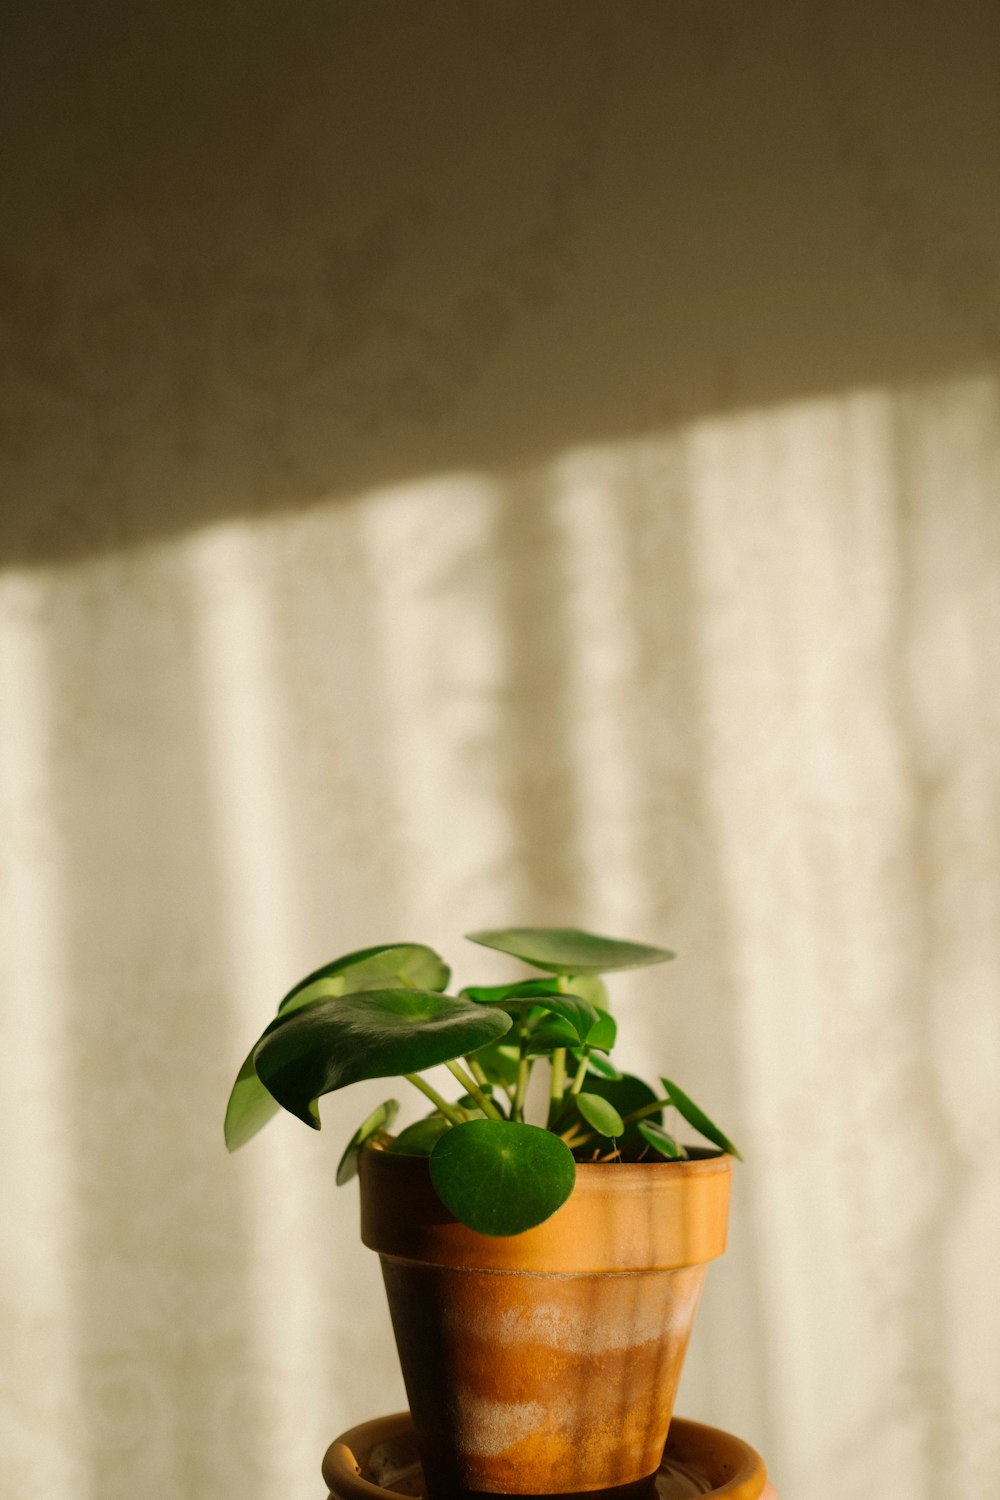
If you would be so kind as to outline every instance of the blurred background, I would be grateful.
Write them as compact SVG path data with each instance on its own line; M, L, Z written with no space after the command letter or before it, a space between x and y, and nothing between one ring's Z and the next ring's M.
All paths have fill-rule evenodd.
M461 983L514 970L460 940L466 929L515 923L576 925L677 948L679 962L616 983L625 1065L679 1078L740 1144L729 1254L710 1271L678 1408L758 1445L785 1500L988 1500L1000 1465L1000 1308L995 1292L1000 1026L1000 502L1000 13L994 5L855 0L835 6L698 0L304 0L78 6L11 0L2 17L0 335L0 840L2 952L0 1307L0 1487L20 1500L295 1500L321 1495L320 1455L339 1429L404 1405L375 1257L358 1244L356 1190L332 1187L341 1145L385 1085L328 1097L319 1136L283 1117L234 1158L223 1151L222 1112L237 1065L293 980L340 952L388 940L426 941L444 951Z

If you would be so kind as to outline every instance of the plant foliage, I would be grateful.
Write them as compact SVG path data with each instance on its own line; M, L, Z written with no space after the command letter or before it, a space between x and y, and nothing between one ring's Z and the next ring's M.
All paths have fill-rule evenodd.
M437 953L421 944L397 943L356 951L316 969L290 990L240 1068L226 1109L225 1138L230 1151L244 1144L282 1107L318 1131L320 1097L365 1079L402 1077L432 1105L430 1112L392 1136L398 1101L386 1099L356 1129L336 1169L338 1184L355 1176L361 1150L385 1150L427 1159L436 1193L456 1218L479 1233L501 1237L520 1233L549 1218L571 1194L578 1162L667 1161L685 1157L686 1150L664 1126L664 1110L671 1109L721 1152L740 1156L732 1142L679 1086L664 1078L660 1095L639 1078L620 1073L608 1056L618 1037L601 974L665 962L674 956L668 950L566 928L511 928L470 933L471 940L531 964L543 974L501 985L469 986L456 996L445 994L451 971ZM529 1082L539 1060L548 1067L549 1099L546 1127L525 1119ZM421 1074L444 1063L462 1086L458 1098L449 1102Z

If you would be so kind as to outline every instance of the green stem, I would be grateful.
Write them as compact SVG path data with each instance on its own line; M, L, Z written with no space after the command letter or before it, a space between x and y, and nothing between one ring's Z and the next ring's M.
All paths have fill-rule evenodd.
M670 1107L671 1102L669 1098L656 1100L645 1106L630 1113L623 1117L623 1122L627 1125L634 1123L639 1120L664 1108Z
M572 1096L578 1095L581 1090L586 1075L589 1062L590 1048L584 1047L581 1059L576 1073L570 1086L569 1093Z
M480 1064L474 1056L467 1056L465 1059L469 1069L473 1076L481 1086L487 1086L489 1081L485 1072Z
M496 1120L502 1120L503 1116L469 1073L465 1071L457 1061L452 1060L445 1063L448 1069L482 1110L487 1117Z
M415 1087L429 1099L439 1111L452 1125L464 1124L464 1117L460 1108L449 1103L426 1081L414 1073L404 1074L405 1079Z
M550 1062L551 1066L550 1085L550 1103L548 1121L550 1125L556 1120L562 1104L565 1085L565 1064L566 1048L557 1048L552 1051Z
M525 1020L522 1013L518 1019L518 1035L519 1055L511 1118L523 1122L524 1114L524 1105L530 1073L530 1066L526 1051L528 1036Z

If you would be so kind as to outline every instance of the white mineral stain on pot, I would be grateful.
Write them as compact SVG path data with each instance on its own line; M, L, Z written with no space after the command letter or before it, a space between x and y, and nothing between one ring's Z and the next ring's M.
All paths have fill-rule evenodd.
M498 1307L492 1303L472 1304L464 1298L462 1306L450 1309L456 1335L499 1341L507 1345L524 1344L542 1345L577 1353L599 1354L632 1349L688 1333L697 1303L701 1277L685 1289L669 1283L655 1289L637 1287L631 1307L621 1298L598 1298L584 1306L549 1301L528 1306Z
M459 1446L468 1453L484 1458L497 1456L552 1423L552 1411L540 1402L513 1403L486 1400L466 1391L463 1395L459 1410L458 1431Z

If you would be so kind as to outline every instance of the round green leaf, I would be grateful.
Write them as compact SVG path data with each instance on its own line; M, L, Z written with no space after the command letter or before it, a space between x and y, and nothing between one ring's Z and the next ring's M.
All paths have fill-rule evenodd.
M596 1031L607 1031L601 1023L611 1021L611 1017L598 1011L587 1002L571 995L556 994L534 995L507 995L504 999L486 1000L476 997L477 1003L499 1006L513 1016L530 1011L544 1011L565 1021L572 1029L572 1040L569 1045L590 1044L591 1035Z
M389 1127L398 1113L399 1103L394 1099L389 1099L380 1104L366 1118L351 1137L338 1165L335 1180L338 1186L346 1184L357 1174L357 1158L360 1147L378 1132Z
M502 1003L509 999L514 1000L557 995L564 993L560 988L559 979L539 977L527 980L492 986L469 986L460 991L461 995L481 1003Z
M418 1156L429 1156L434 1147L445 1132L454 1127L442 1116L435 1114L417 1121L403 1129L388 1148L391 1153Z
M741 1154L735 1146L704 1112L675 1084L664 1078L660 1078L664 1088L669 1097L670 1102L689 1123L722 1151L742 1160Z
M571 993L586 1000L598 1010L608 1011L610 1006L607 988L598 974L583 974L577 973L570 976L560 976L556 981L562 993Z
M320 1096L366 1078L393 1076L420 1071L471 1052L504 1034L512 1025L507 1013L434 992L414 989L385 989L338 997L305 1007L275 1025L258 1044L253 1057L258 1076L280 1104L315 1129L321 1128L316 1101Z
M573 1048L578 1045L578 1036L575 1030L568 1022L557 1016L552 1016L543 1020L531 1033L526 1048L526 1054L530 1056L547 1055L558 1048Z
M512 928L480 931L466 935L469 940L511 955L545 970L559 974L584 976L660 963L674 957L671 951L627 941L598 936L575 928Z
M638 1121L638 1131L645 1142L661 1155L669 1159L679 1159L685 1156L684 1150L674 1138L659 1126L649 1120Z
M518 1122L482 1120L456 1126L440 1139L429 1158L432 1183L445 1206L463 1223L479 1233L492 1236L508 1236L520 1233L548 1219L570 1195L575 1181L575 1165L571 1152L559 1137L539 1127Z
M588 1081L594 1073L603 1079L620 1080L623 1074L605 1057L598 1052L591 1052L588 1058ZM578 1067L582 1057L582 1052L574 1052L574 1059Z
M632 1075L624 1074L615 1079L595 1076L593 1070L595 1058L592 1054L590 1061L591 1069L586 1078L587 1092L598 1095L612 1104L623 1118L655 1102L658 1096L644 1081ZM634 1147L641 1150L642 1140L635 1123L626 1123L625 1132L619 1143L623 1149ZM654 1111L648 1118L658 1121L662 1120L662 1111Z
M585 1038L587 1046L603 1052L610 1052L615 1044L617 1033L617 1027L614 1019L608 1012L598 1012L598 1018Z
M577 1107L582 1118L595 1130L600 1134L610 1138L621 1138L625 1132L625 1126L622 1117L612 1104L597 1094L581 1092L577 1095Z
M253 1061L256 1044L243 1062L231 1091L227 1105L224 1124L224 1137L227 1148L231 1153L245 1144L277 1113L280 1106L264 1087L257 1076Z
M450 969L435 951L421 944L395 943L356 951L338 958L307 975L290 990L279 1005L279 1015L298 1001L305 991L310 991L309 998L323 998L375 988L396 987L400 982L423 990L444 991L450 978Z
M433 950L418 944L391 944L352 952L312 972L292 988L280 1003L278 1017L282 1018L305 1006L349 991L354 992L402 980L423 989L443 991L450 977L450 970ZM241 1066L228 1101L224 1127L226 1145L231 1152L245 1144L277 1113L279 1105L261 1082L254 1066L254 1053L262 1037L258 1039Z

